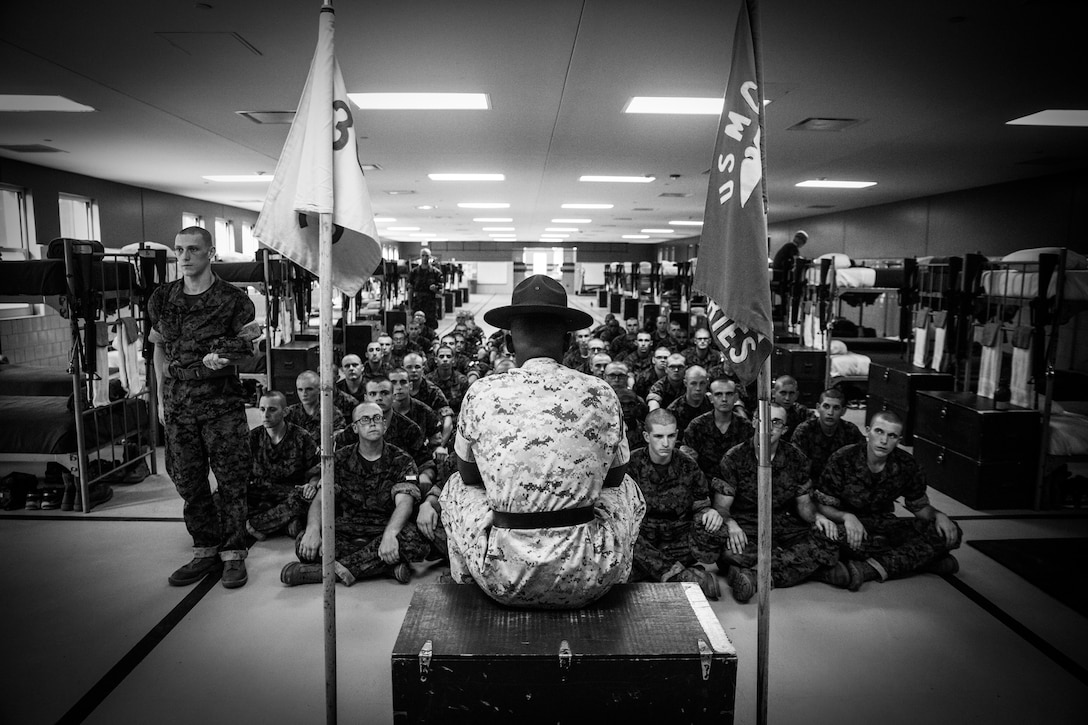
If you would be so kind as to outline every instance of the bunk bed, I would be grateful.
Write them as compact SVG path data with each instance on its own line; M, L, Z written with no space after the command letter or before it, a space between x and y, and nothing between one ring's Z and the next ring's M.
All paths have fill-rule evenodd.
M141 260L135 255L104 252L99 243L65 239L50 243L50 259L0 262L0 301L26 303L35 299L56 308L70 322L71 351L68 371L8 364L0 366L0 458L6 461L56 461L71 473L80 489L84 514L91 510L90 484L112 481L143 464L155 472L153 421L157 420L154 377L150 372L150 357L143 348L146 302L152 285L143 282ZM111 338L117 349L111 359L107 348Z
M1041 436L1033 499L1035 509L1058 504L1057 475L1067 464L1088 462L1088 362L1084 359L1088 316L1088 259L1065 248L1038 248L1020 251L991 262L981 276L984 305L980 306L984 353L994 364L980 366L979 395L1002 400L1004 387L1008 385L1010 404L1039 410L1041 417ZM984 339L993 335L995 325L999 336L996 340ZM1009 374L1004 373L1004 362L1009 361Z

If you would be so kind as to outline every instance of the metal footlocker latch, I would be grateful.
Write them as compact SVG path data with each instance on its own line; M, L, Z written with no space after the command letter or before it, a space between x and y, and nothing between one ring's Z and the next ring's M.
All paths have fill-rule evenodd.
M569 644L567 640L561 640L558 653L559 661L559 666L561 671L569 671L572 659L572 652Z
M698 639L698 647L703 681L709 680L713 653L711 649L703 639Z
M433 649L432 640L426 640L418 655L419 659L419 664L420 678L421 682L426 682L429 675Z

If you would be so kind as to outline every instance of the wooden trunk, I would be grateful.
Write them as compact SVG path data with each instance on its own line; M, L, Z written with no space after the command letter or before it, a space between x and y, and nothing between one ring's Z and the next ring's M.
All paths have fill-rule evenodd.
M904 442L910 444L917 429L917 422L914 409L915 395L920 390L940 390L951 391L954 386L954 379L952 375L906 364L893 365L872 363L869 370L868 387L867 421L871 419L872 414L880 410L893 410L904 420Z
M928 485L973 508L980 509L1009 509L1030 508L1033 504L1036 471L1033 464L1024 460L1012 462L1003 461L985 462L970 458L923 437L920 433L914 440L914 457L925 471Z
M618 585L597 603L580 610L531 610L508 608L494 602L473 584L433 583L419 585L412 598L392 654L393 709L395 723L574 723L591 722L732 723L737 669L736 653L697 584L688 583Z

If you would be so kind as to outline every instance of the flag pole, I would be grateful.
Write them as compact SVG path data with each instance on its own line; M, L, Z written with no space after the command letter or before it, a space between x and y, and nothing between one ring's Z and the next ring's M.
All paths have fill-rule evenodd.
M337 683L335 573L334 569L335 551L334 464L333 449L333 404L332 299L332 265L331 254L333 221L331 213L320 213L319 283L320 293L319 353L321 400L321 483L323 607L326 705L326 721L328 725L337 723Z
M770 605L769 594L771 587L771 511L772 465L769 448L770 440L771 354L763 362L757 384L757 398L759 402L759 435L757 481L758 491L757 598L757 724L764 725L768 722L769 680ZM755 75L761 101L764 96L761 30L758 0L745 0L751 29ZM758 116L760 138L764 140L760 152L761 174L762 209L765 217L768 209L767 186L765 114L762 108ZM773 324L772 320L771 342L773 346Z
M321 212L319 216L319 273L320 303L319 354L321 401L321 458L322 564L326 721L327 725L335 725L337 721L337 678L335 569L335 525L333 423L334 418L333 403L333 369L334 365L332 345L332 258L333 212ZM332 8L331 0L323 0L323 7ZM328 90L333 95L334 87Z

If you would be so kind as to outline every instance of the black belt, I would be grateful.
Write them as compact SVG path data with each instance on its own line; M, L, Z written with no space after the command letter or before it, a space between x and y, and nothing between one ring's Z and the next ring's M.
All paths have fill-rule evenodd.
M594 520L594 506L584 506L575 508L550 511L519 513L494 511L492 523L494 527L512 529L532 529L556 527L567 527L587 523Z
M172 365L169 368L170 377L179 380L189 381L194 380L201 380L225 377L236 377L238 374L238 367L233 365L226 366L218 370L213 370L200 364L199 368L198 366L183 368Z

